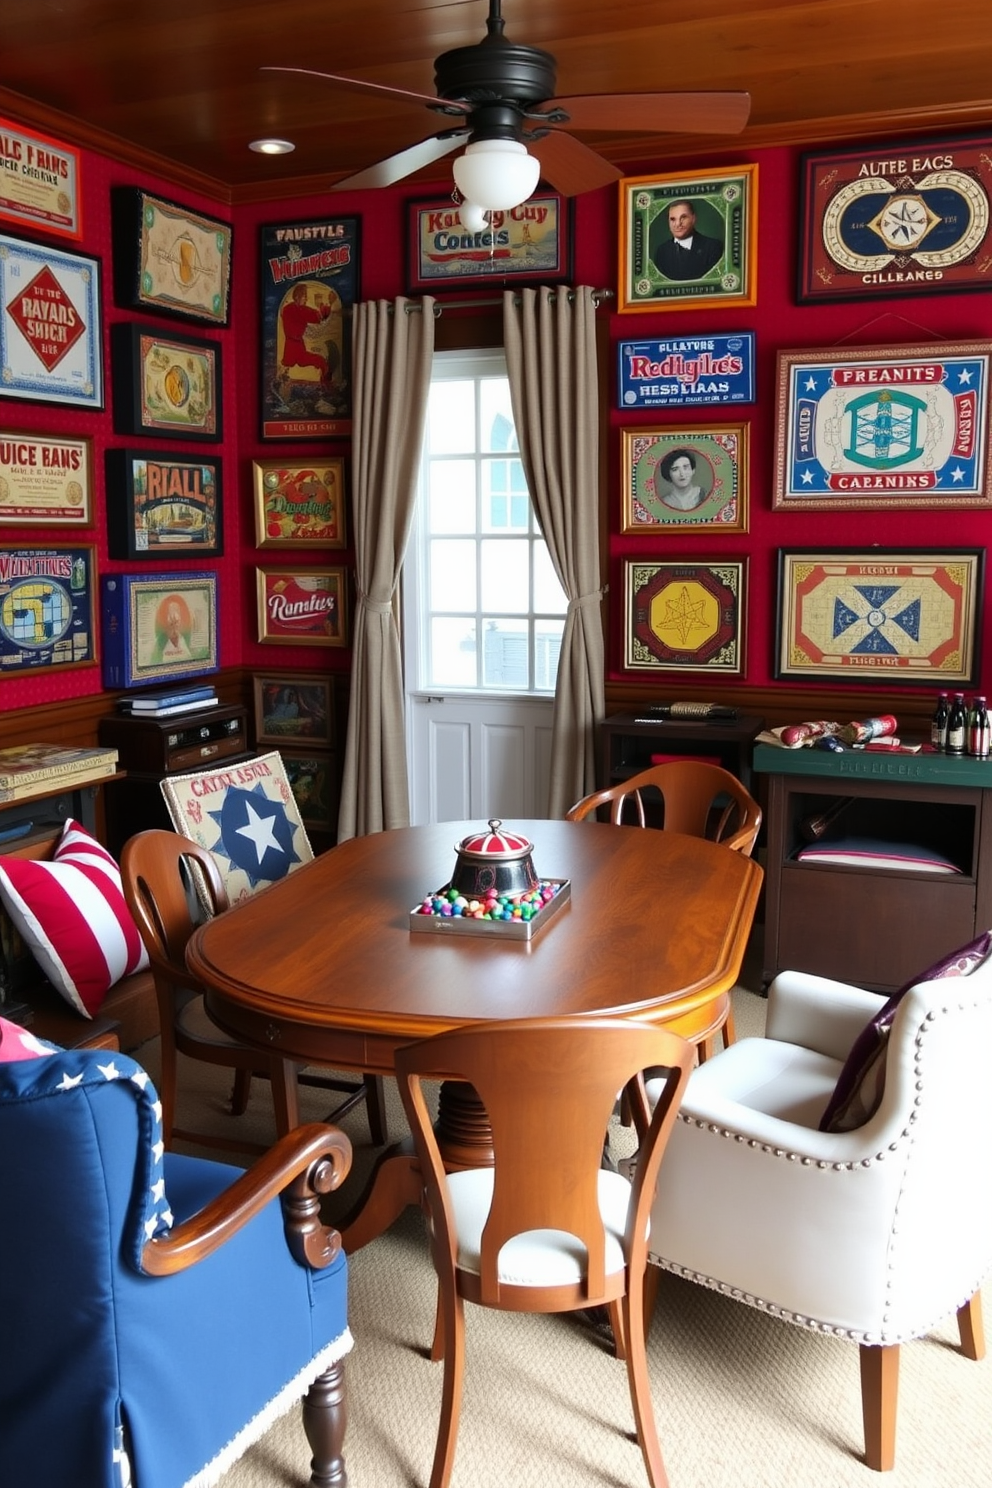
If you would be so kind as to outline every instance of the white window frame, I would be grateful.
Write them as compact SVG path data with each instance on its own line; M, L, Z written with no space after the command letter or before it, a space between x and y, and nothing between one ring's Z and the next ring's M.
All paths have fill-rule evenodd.
M428 678L430 617L429 534L427 527L427 462L422 454L416 505L404 565L403 601L404 661L409 695L452 694L484 698L502 697L548 699L554 697L554 682L545 689L533 685L536 672L535 621L560 622L564 628L566 597L562 591L562 608L556 612L537 610L533 607L534 551L538 546L548 551L530 500L529 555L530 609L512 615L528 627L528 675L532 683L527 689L502 689L481 684L483 619L481 585L477 585L475 618L477 627L477 686L462 686L434 683ZM490 377L507 371L503 348L435 353L432 381ZM481 530L481 523L474 536L475 544L499 538L499 534ZM513 541L525 535L518 530L506 534ZM485 457L476 449L477 462Z

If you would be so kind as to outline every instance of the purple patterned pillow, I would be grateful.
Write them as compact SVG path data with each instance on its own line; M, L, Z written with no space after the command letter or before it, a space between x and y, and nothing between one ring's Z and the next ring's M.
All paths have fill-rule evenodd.
M885 1078L885 1057L890 1030L901 999L915 985L933 980L969 975L986 960L992 950L992 931L986 931L972 942L946 956L922 973L915 976L888 999L856 1038L819 1124L819 1130L829 1132L846 1132L864 1125L877 1110L883 1097Z

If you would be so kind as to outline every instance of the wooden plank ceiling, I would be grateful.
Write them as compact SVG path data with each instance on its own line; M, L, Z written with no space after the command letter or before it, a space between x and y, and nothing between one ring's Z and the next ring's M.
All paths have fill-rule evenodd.
M433 96L433 59L445 49L477 43L485 35L487 0L298 0L282 7L269 0L200 0L178 11L159 0L2 0L0 7L0 108L40 126L69 115L82 142L126 155L129 150L163 157L180 176L200 177L233 201L291 194L318 181L330 183L435 133L444 124L426 106L356 93L321 82L260 71L268 63L318 68ZM682 0L503 0L507 38L550 51L557 60L557 94L697 89L747 90L752 96L751 122L733 146L873 137L925 128L980 130L992 123L992 0ZM582 134L582 140L618 165L713 153L714 139L599 132ZM296 151L279 159L249 152L249 141L268 134L291 139ZM444 162L421 175L441 178L451 166Z

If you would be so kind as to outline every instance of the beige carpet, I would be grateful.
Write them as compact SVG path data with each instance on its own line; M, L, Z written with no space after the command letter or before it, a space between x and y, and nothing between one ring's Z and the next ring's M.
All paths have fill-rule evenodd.
M903 1349L896 1470L882 1478L862 1466L858 1353L853 1345L805 1333L680 1279L664 1275L649 1344L653 1400L672 1488L909 1488L987 1488L992 1478L992 1359L972 1364L956 1354L954 1324ZM641 1488L647 1481L632 1425L625 1368L608 1353L601 1334L575 1317L512 1316L468 1306L465 1401L451 1488ZM427 1488L439 1409L441 1369L425 1357L433 1326L435 1291L420 1214L410 1209L392 1230L351 1258L350 1321L356 1343L347 1365L349 1411L346 1453L349 1488ZM221 1488L300 1488L309 1481L309 1454L296 1408L222 1478ZM184 1061L180 1120L210 1121L229 1132L234 1121L247 1135L266 1140L273 1131L266 1087L257 1081L247 1116L232 1119L224 1110L226 1077ZM343 1122L356 1147L354 1172L336 1199L343 1213L373 1157L364 1114L358 1111ZM742 988L734 995L738 1037L761 1032L765 1002ZM328 1097L304 1090L306 1119L323 1118ZM396 1089L388 1084L391 1136L405 1129ZM158 1045L144 1045L139 1056L155 1076ZM617 1154L629 1149L629 1136L618 1128Z

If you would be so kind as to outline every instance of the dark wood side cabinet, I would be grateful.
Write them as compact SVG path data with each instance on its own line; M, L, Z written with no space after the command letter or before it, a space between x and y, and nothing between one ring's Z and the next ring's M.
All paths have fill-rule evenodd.
M992 763L926 754L890 756L850 751L840 754L757 745L753 765L768 783L764 981L787 969L803 970L884 992L892 992L947 953L992 926ZM808 842L800 826L806 818L836 804L841 797L850 801L829 831L829 838L867 837L897 846L914 844L940 853L960 871L951 873L885 868L861 862L854 866L797 860L796 853Z
M99 743L118 748L120 766L127 776L108 788L105 795L107 846L117 856L128 837L141 830L154 827L172 827L160 788L162 778L253 758L254 752L249 746L246 707L239 705L220 705L203 711L160 718L120 715L104 718L99 724Z
M643 713L612 715L600 725L601 771L600 788L607 788L651 767L653 754L661 754L714 757L750 790L753 740L765 725L761 717L740 715L731 722L654 719L646 709Z

